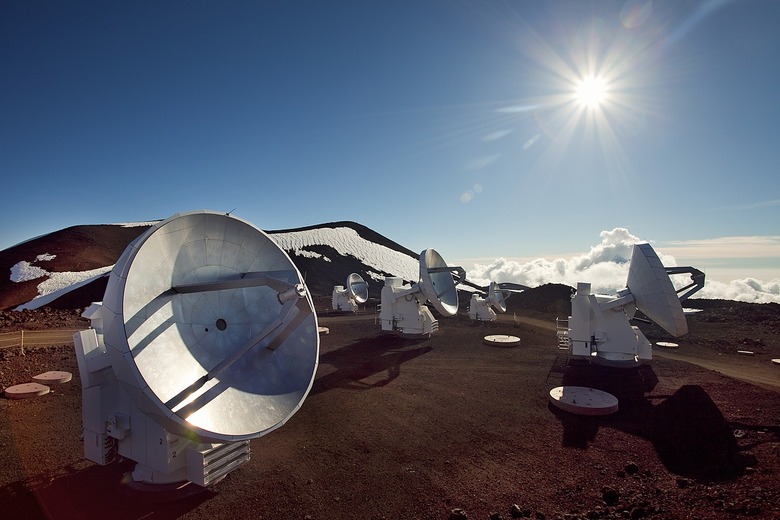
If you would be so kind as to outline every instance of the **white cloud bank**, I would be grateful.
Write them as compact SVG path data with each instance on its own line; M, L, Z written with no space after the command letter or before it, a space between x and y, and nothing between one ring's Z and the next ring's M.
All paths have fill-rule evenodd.
M560 283L575 287L578 282L590 282L594 291L607 294L613 294L625 286L633 245L645 241L633 235L626 228L616 228L610 231L600 232L601 242L591 247L589 252L571 257L549 260L542 258L526 262L520 262L503 258L499 258L487 264L475 264L473 268L467 271L467 278L476 284L487 285L490 281L513 282L533 287L548 283ZM746 278L725 283L706 279L704 288L695 294L694 298L724 299L756 303L780 302L780 279L764 281L753 278ZM675 258L656 249L657 254L666 267L678 266ZM686 275L672 277L676 287L686 285L689 281ZM675 242L669 249L683 252L683 243ZM715 246L710 252L713 257L724 257ZM707 246L724 245L715 241L706 241Z

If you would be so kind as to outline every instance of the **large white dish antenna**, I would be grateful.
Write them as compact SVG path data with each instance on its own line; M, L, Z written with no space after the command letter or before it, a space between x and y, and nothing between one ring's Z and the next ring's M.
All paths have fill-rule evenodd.
M634 246L627 281L627 286L634 298L637 308L673 336L677 337L688 333L688 328L681 302L666 269L653 249L649 244L638 244Z
M421 252L419 259L420 279L420 289L429 302L444 316L452 316L457 313L459 304L456 283L452 272L454 268L448 267L445 261L437 251L429 248Z
M319 338L315 310L298 271L284 251L251 223L223 213L201 211L174 215L150 228L126 249L111 273L104 298L104 339L115 374L137 407L167 431L201 442L228 442L258 437L282 425L298 410L312 386L318 360Z
M347 279L347 289L349 292L351 298L358 303L365 303L368 298L368 285L358 273L351 273Z
M645 315L675 337L687 333L688 329L682 302L704 286L704 273L692 267L664 267L652 247L647 243L634 245L625 289L612 296L590 293L590 283L579 282L572 298L572 311L567 327L558 327L559 344L567 345L572 355L586 358L605 365L629 367L636 366L644 360L652 360L652 346L638 327L630 324L637 310L641 310ZM692 283L675 291L669 274L689 274Z
M422 250L419 258L420 281L407 286L401 278L387 276L380 295L381 303L380 318L382 330L393 332L409 338L421 338L428 337L438 329L438 322L426 304L430 302L443 316L454 316L458 310L458 297L456 285L465 280L465 270L461 267L448 266L439 253L432 249Z

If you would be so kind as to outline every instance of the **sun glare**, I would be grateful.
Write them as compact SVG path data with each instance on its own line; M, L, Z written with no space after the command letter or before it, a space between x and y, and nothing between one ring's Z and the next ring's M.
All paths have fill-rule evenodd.
M607 94L607 88L606 83L603 78L592 76L588 76L580 81L576 88L575 94L577 102L582 106L588 108L595 108L602 104L606 98Z

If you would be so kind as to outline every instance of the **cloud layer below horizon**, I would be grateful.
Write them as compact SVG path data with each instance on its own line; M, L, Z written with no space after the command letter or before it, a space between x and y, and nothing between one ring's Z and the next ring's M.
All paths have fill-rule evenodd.
M501 258L485 264L476 263L467 273L468 280L481 285L488 285L490 281L513 282L533 287L549 283L560 283L575 287L578 282L590 282L595 293L612 294L625 287L633 245L637 243L647 242L632 234L627 229L619 227L600 233L601 242L591 247L587 253L570 257L550 260L542 258L524 262ZM693 298L724 299L755 303L780 303L780 279L765 281L754 278L743 278L726 283L706 279L704 288L694 294ZM655 250L665 267L678 266L675 257ZM686 275L672 276L673 282L678 288L690 282ZM681 247L678 243L670 249Z

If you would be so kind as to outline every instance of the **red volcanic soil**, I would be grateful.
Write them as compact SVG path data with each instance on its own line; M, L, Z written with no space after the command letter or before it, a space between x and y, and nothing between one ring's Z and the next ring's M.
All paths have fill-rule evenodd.
M654 361L637 369L615 369L573 364L556 346L553 314L517 308L491 324L477 324L462 316L439 319L440 329L430 339L415 341L382 335L373 310L345 316L322 314L319 323L330 330L321 336L320 361L313 389L298 412L282 428L252 442L252 460L209 489L182 495L134 490L123 481L133 462L125 461L101 467L84 460L81 439L81 387L72 347L58 346L28 349L23 357L16 348L0 350L0 381L4 385L26 382L35 374L50 370L72 371L73 381L53 387L50 394L18 402L0 398L0 518L309 519L688 518L780 518L780 366L770 364L771 357L780 357L775 333L776 318L736 324L691 317L691 333L672 354L659 351ZM581 417L558 411L547 402L550 389L563 384L580 384L608 390L620 399L619 411L604 417ZM490 347L481 340L490 333L520 336L520 347ZM735 351L749 340L756 355L742 358ZM650 329L651 341L668 338ZM730 370L741 380L715 371Z

